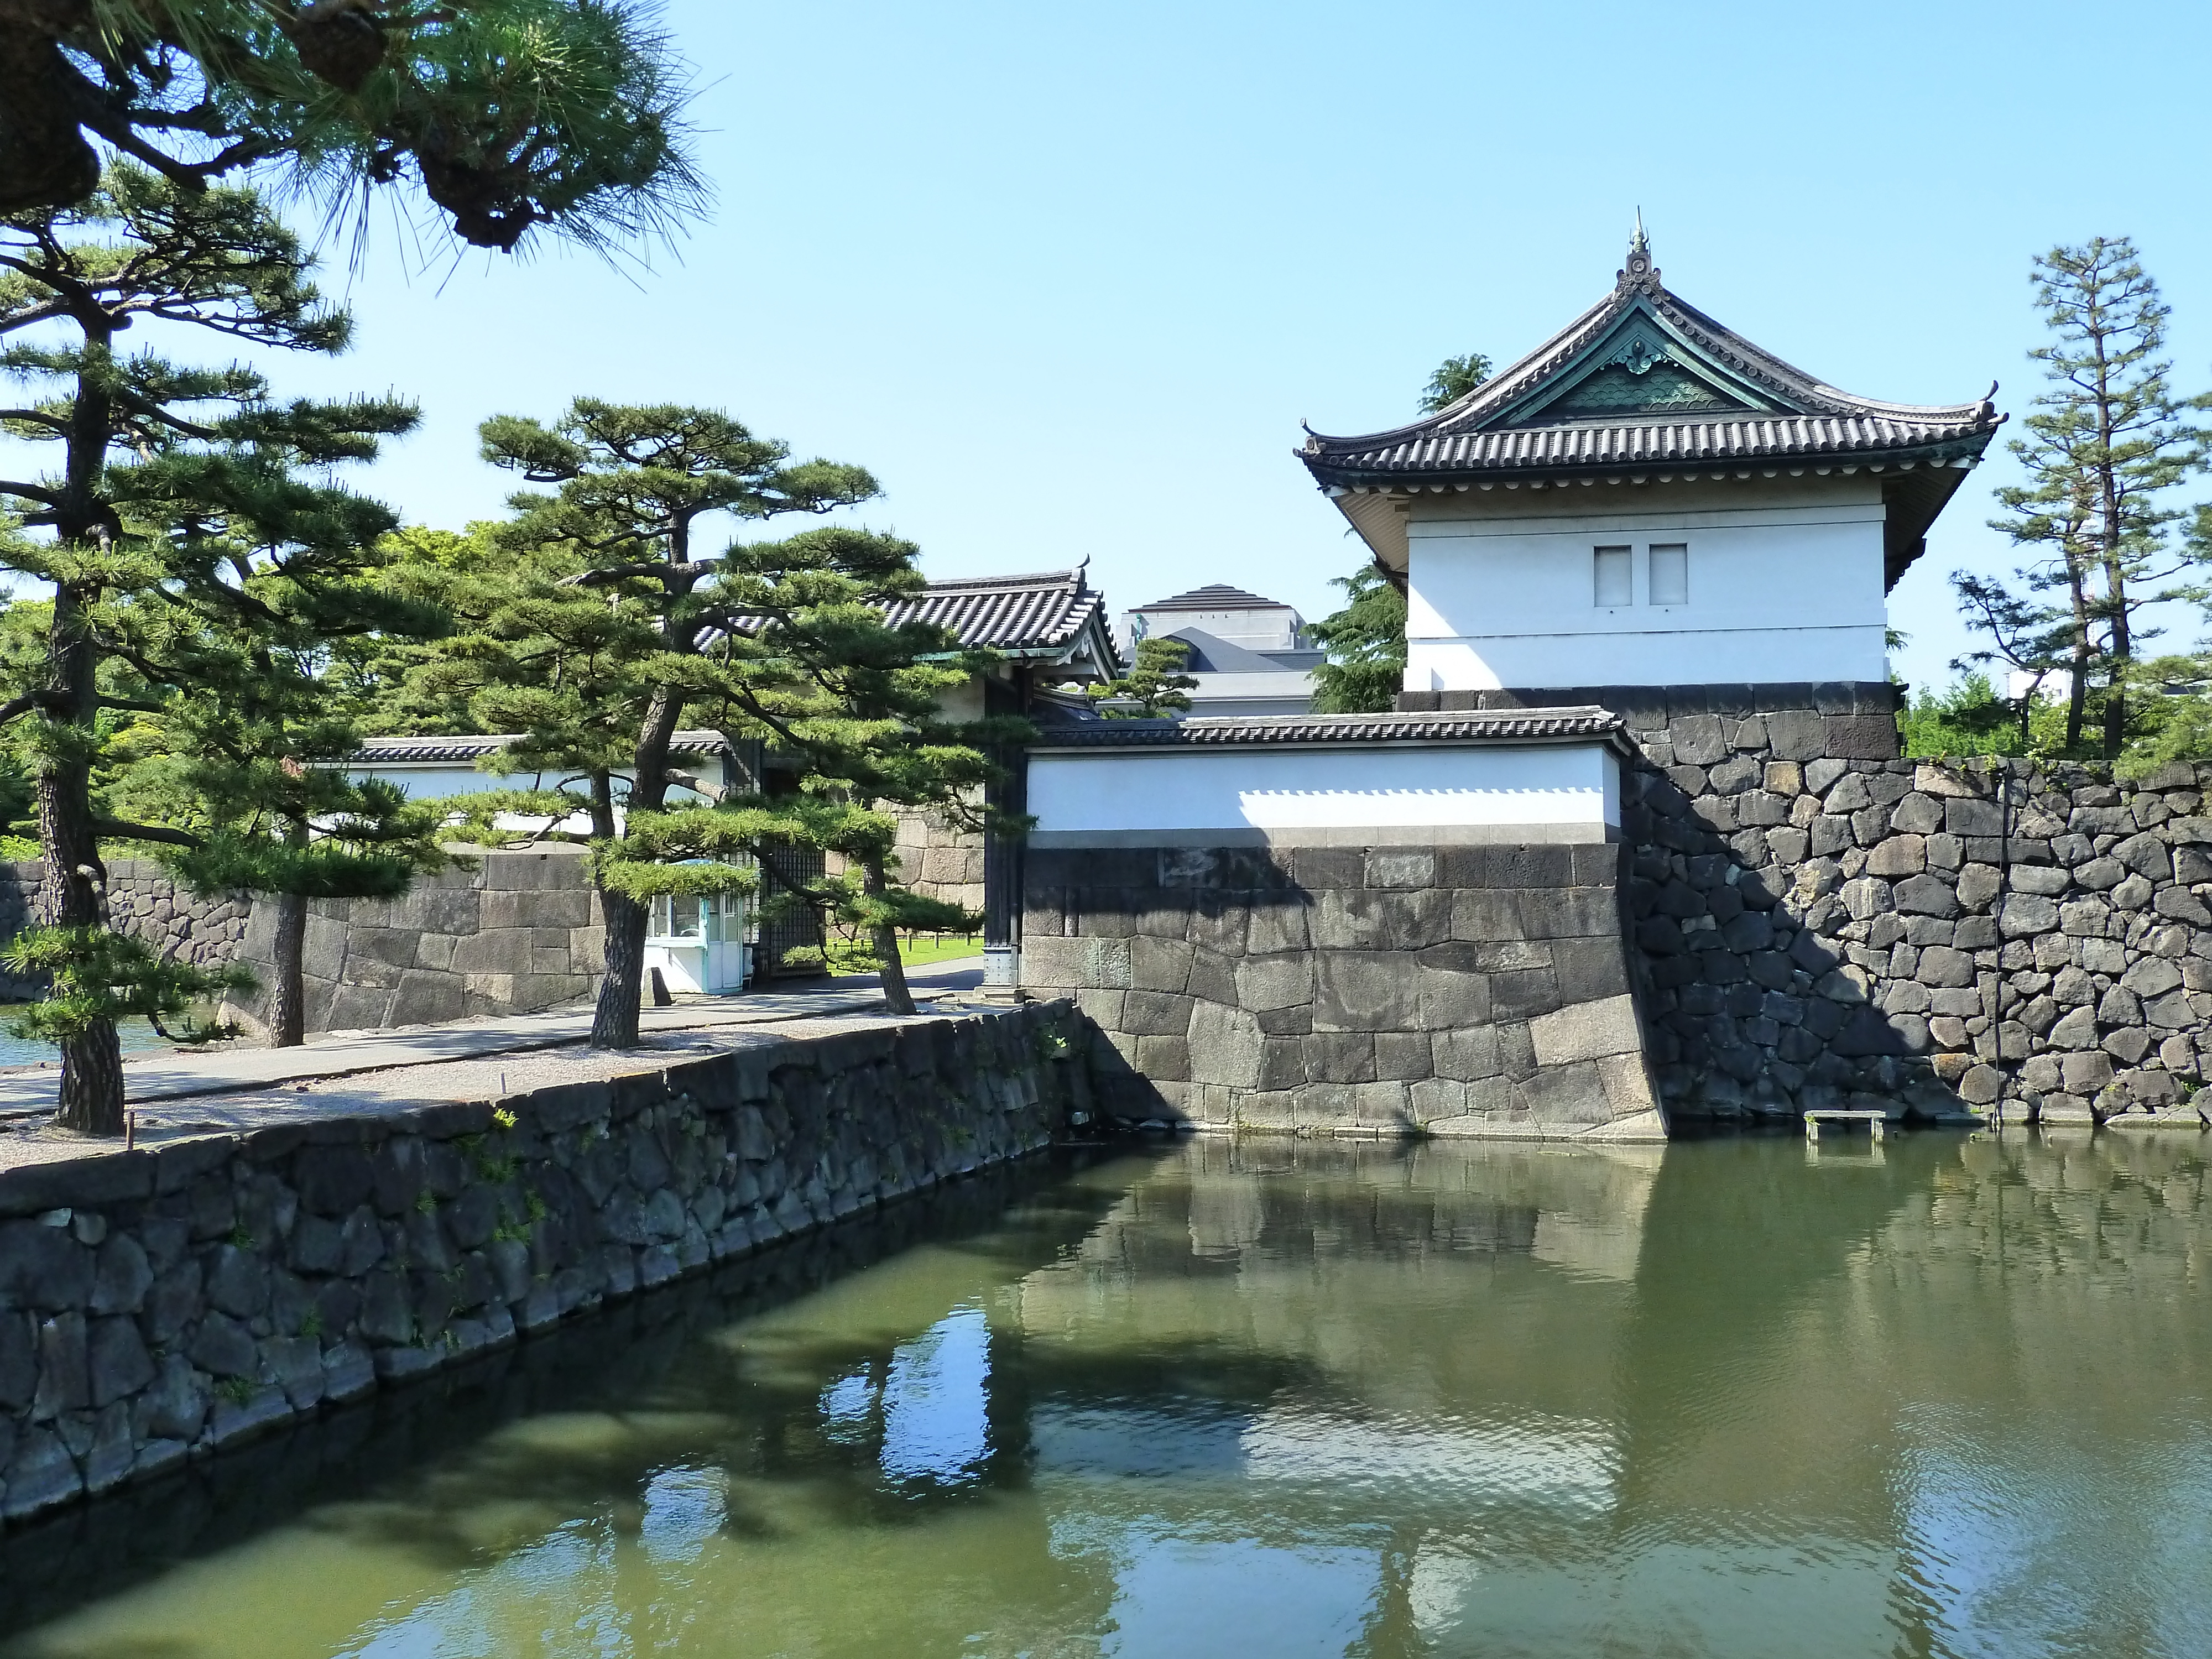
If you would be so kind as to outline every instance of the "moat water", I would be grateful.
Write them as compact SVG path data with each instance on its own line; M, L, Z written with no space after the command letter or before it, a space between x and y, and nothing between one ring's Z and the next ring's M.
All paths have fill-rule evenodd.
M479 1365L0 1542L0 1655L113 1659L507 1659L510 1656L2175 1656L2212 1654L2212 1183L2196 1135L1925 1135L1886 1142L1721 1139L1639 1150L1205 1143L991 1177L631 1304Z

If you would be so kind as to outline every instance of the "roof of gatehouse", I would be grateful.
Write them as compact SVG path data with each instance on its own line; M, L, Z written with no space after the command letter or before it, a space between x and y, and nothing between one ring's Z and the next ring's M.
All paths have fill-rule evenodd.
M1843 392L1778 358L1670 293L1662 283L1640 221L1612 292L1542 344L1450 404L1401 428L1352 437L1310 433L1297 454L1389 568L1406 568L1404 515L1395 507L1415 492L1855 472L1881 474L1887 514L1887 580L1893 584L1919 552L1927 529L2004 420L1987 397L1960 404L1923 406L1877 401Z
M884 617L893 627L920 620L948 629L964 647L989 648L1016 659L1035 659L1110 675L1119 667L1106 617L1104 595L1086 584L1086 561L1072 569L1015 575L952 579L933 581L914 598L887 605Z

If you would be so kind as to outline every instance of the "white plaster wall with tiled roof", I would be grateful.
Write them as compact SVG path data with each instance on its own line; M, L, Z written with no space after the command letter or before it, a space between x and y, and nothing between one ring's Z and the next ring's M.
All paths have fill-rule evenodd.
M1887 677L1882 495L1875 481L1855 476L1734 483L1596 485L1588 489L1449 495L1414 502L1408 514L1407 691L1638 684L1880 681ZM1626 604L1601 603L1598 549L1626 547L1631 586ZM1651 548L1681 547L1688 591L1680 603L1653 589Z

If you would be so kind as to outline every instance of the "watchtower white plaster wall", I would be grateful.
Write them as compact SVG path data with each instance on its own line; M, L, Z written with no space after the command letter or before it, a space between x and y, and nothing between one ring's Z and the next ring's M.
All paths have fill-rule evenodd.
M1029 842L1041 847L1308 845L1504 841L1604 841L1617 836L1620 817L1620 763L1610 749L1597 742L1541 746L1455 746L1402 742L1384 748L1267 745L1248 748L1031 750L1027 806L1036 820Z
M1887 675L1882 501L1877 477L1837 472L1727 483L1651 481L1512 490L1502 485L1414 497L1408 506L1408 652L1405 690L1419 691L1603 685L1882 680ZM1687 544L1690 597L1681 605L1650 603L1649 549L1654 544ZM1606 608L1595 604L1592 556L1599 545L1632 547L1633 602Z

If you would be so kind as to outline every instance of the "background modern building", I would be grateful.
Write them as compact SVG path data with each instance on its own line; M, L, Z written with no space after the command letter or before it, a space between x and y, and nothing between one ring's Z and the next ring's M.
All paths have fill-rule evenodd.
M1324 659L1306 634L1304 621L1291 605L1216 583L1124 612L1120 623L1120 640L1125 653L1133 655L1137 643L1146 638L1175 638L1191 647L1187 672L1200 683L1191 693L1193 715L1304 714L1313 696L1313 672Z

